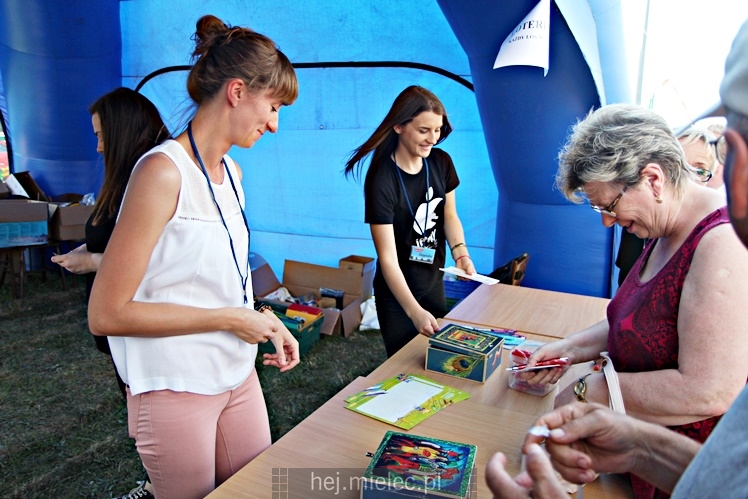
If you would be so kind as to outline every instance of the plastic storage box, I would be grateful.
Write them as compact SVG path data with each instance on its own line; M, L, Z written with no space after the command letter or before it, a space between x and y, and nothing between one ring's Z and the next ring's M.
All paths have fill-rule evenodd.
M522 373L509 372L507 377L509 388L533 395L540 396L548 395L557 385L551 384L530 384L522 378ZM510 352L510 367L526 364L529 356L524 353L533 352L545 343L527 340L519 345Z
M320 310L317 318L301 320L287 315L288 307L292 304L284 305L262 300L256 300L271 307L275 314L292 334L299 342L300 350L300 354L304 355L310 350L313 345L319 341L321 329L324 317ZM266 353L275 353L275 348L272 342L258 343L258 350L259 354Z

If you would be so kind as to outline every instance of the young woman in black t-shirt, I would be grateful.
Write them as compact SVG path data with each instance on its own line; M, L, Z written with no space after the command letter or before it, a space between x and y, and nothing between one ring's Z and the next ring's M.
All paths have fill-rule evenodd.
M369 224L378 257L374 288L377 313L387 353L390 357L419 333L430 336L439 329L436 319L446 314L446 301L440 268L446 263L446 241L458 267L470 274L476 272L465 244L463 228L457 214L454 190L460 183L450 156L434 146L442 142L452 130L443 105L435 95L423 87L411 86L399 94L387 115L370 138L354 151L345 168L345 175L360 176L364 159L371 153L372 157L365 179L365 222Z

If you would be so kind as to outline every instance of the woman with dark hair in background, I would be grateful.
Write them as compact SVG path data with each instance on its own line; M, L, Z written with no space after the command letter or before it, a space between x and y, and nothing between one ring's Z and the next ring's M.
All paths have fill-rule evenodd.
M86 296L87 302L104 251L111 236L130 175L138 159L149 150L170 136L157 109L149 99L130 88L118 88L102 96L89 107L94 134L97 138L97 152L104 156L104 182L85 228L85 243L66 254L53 256L51 260L73 273L86 275ZM93 336L97 347L102 352L111 356L107 338L103 336ZM124 383L114 369L123 398L126 394Z
M448 242L457 266L469 274L476 272L469 256L462 225L457 214L455 192L459 180L450 156L442 150L432 147L444 141L452 130L444 106L432 92L420 86L410 86L398 95L387 115L370 137L354 151L345 168L345 175L360 176L364 159L371 153L372 157L365 179L365 222L369 223L378 258L374 287L378 320L388 357L392 356L419 333L430 336L439 329L436 319L447 313L442 271L446 258L445 242Z
M86 301L90 298L91 289L104 251L111 236L130 175L138 159L149 150L169 137L169 133L155 105L143 95L131 89L122 87L103 95L89 107L94 135L98 138L96 151L104 156L104 181L93 210L86 223L85 232L85 243L66 254L53 256L51 260L73 273L86 275ZM150 496L150 483L141 480L123 499L146 499ZM97 349L112 358L107 337L93 335ZM126 385L114 367L115 374L120 391L126 401Z
M265 132L277 132L279 108L294 103L299 88L292 64L270 39L247 28L229 26L211 15L201 17L196 25L194 63L187 80L187 90L197 106L193 119L181 134L151 150L138 161L130 179L119 216L92 290L88 317L94 334L107 335L117 369L128 386L128 427L153 485L155 498L201 499L272 444L267 410L255 367L258 342L272 341L277 353L264 355L263 363L287 372L299 363L299 344L271 310L254 309L249 263L249 230L246 219L240 168L227 154L232 146L251 148Z

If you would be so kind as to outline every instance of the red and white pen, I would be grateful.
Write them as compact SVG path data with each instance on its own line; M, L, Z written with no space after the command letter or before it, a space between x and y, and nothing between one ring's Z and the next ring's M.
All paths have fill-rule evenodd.
M555 367L563 367L569 364L569 357L562 357L560 358L551 359L540 361L534 366L528 368L527 364L522 364L506 368L507 371L519 372L524 371L528 371L552 368Z

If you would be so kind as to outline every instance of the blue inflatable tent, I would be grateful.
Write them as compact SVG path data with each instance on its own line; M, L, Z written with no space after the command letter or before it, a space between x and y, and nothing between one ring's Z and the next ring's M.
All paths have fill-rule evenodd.
M118 86L137 87L157 105L173 131L182 131L192 112L185 88L186 71L180 68L189 64L195 20L209 12L231 24L248 26L272 37L297 67L301 93L296 104L281 111L279 133L267 136L252 149L230 151L242 167L253 250L263 256L280 275L285 258L332 266L348 254L375 256L368 228L363 222L362 184L343 178L342 167L350 152L376 127L399 91L413 83L432 89L443 101L456 131L441 145L453 156L462 183L457 191L458 209L477 269L485 274L525 250L532 256L525 286L607 297L610 292L613 234L588 207L569 204L553 187L557 153L571 125L603 101L591 62L570 26L570 9L592 27L608 102L628 99L615 40L621 36L620 1L552 2L550 16L550 69L546 77L540 67L518 66L493 69L492 65L501 43L538 1L453 0L350 2L328 0L228 2L180 1L118 1L83 0L61 4L51 0L5 0L0 7L0 107L11 146L14 171L29 171L48 194L97 192L102 180L101 158L97 156L87 108L100 95Z

